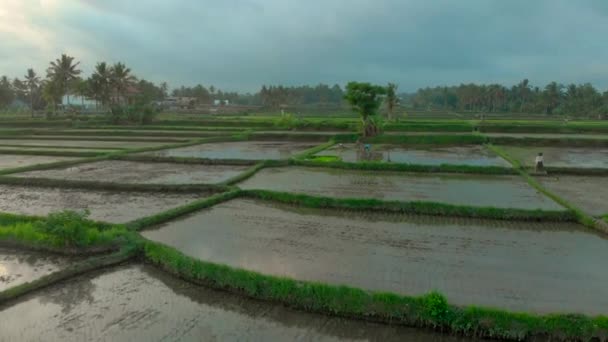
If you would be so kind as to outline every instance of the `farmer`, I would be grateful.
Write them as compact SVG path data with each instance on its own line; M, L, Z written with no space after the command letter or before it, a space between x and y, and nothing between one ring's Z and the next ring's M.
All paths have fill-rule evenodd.
M535 161L535 168L536 172L543 172L544 170L544 160L543 153L541 152L536 156Z

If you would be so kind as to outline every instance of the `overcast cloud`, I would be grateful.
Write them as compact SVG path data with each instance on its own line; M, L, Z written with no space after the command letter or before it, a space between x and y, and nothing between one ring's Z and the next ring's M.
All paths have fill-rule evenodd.
M419 87L467 82L493 82L512 84L526 77L537 85L553 80L578 83L589 82L603 89L608 88L608 0L433 0L114 0L0 0L0 75L22 76L30 66L42 74L50 61L65 53L75 56L88 75L97 61L124 61L138 76L157 82L165 80L172 85L212 84L227 90L254 91L262 84L288 84L344 83L350 80L364 80L380 83L397 82L402 90L414 90Z

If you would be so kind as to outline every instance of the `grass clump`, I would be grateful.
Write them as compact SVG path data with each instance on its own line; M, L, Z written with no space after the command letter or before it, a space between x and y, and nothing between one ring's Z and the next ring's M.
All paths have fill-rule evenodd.
M505 220L542 221L575 221L576 217L573 212L565 210L558 211L534 210L503 208L465 206L431 202L411 201L412 202L386 201L374 199L341 199L312 196L304 194L296 194L263 190L240 190L240 196L248 197L294 205L322 209L327 208L353 210L372 210L403 213L408 214L440 216L448 216Z
M88 212L80 213L72 211L61 211L63 212L52 213L48 217L36 220L24 220L20 221L15 218L14 223L2 226L0 226L0 240L14 241L39 247L64 248L81 248L97 246L108 246L117 244L119 239L126 236L127 230L122 226L112 226L102 229L94 222L87 219Z

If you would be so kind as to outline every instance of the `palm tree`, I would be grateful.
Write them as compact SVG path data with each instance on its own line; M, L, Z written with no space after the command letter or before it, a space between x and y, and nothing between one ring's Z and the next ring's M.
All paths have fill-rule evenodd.
M32 68L29 68L26 75L24 76L27 86L29 90L30 100L30 104L32 117L34 117L34 96L36 91L40 85L40 79Z
M101 62L96 64L95 70L90 79L91 83L91 91L96 101L101 102L103 108L110 102L111 94L111 79L112 77L111 68L108 67L106 62Z
M160 88L162 95L163 100L168 94L168 90L169 86L168 86L167 82L163 82L160 84Z
M74 63L74 57L69 56L65 54L62 54L61 58L51 62L50 66L47 70L47 76L51 81L56 83L59 90L61 90L61 98L63 95L67 95L67 101L69 106L69 86L73 80L77 78L81 71L78 67L80 62Z
M388 119L392 121L392 116L394 109L396 106L398 102L398 97L397 99L396 91L398 87L396 84L392 83L388 83L386 90L386 98L388 114Z
M115 100L119 103L120 96L125 94L125 92L129 85L133 84L136 79L131 73L131 69L127 68L125 64L118 62L112 66L111 71L111 83L115 91Z

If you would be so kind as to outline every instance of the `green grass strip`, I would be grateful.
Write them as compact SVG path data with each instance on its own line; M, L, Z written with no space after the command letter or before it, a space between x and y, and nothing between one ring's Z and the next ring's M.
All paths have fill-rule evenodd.
M323 144L313 147L302 152L296 155L292 156L292 159L301 160L305 159L331 147L335 145L335 141L332 139L327 142Z
M534 146L545 146L554 147L558 146L569 147L608 147L608 139L571 138L560 137L558 138L546 138L524 137L506 137L488 137L489 142L496 145Z
M527 182L531 186L557 203L570 210L576 217L577 221L585 226L607 233L608 233L608 229L597 222L595 218L585 213L577 207L547 189L535 179L526 172L525 168L523 168L519 161L513 158L507 153L499 147L491 144L487 147L503 158L511 163L514 167Z
M327 208L353 210L373 210L404 213L408 214L442 216L449 216L503 220L542 221L575 221L576 219L572 212L565 210L560 211L532 210L507 208L479 207L419 201L404 202L398 201L385 201L374 199L340 199L332 198L263 190L241 190L241 196L312 208L322 209Z
M131 259L136 255L134 250L127 249L123 249L110 255L94 257L88 259L77 263L73 263L67 266L63 269L41 277L33 281L18 285L8 289L0 293L0 305L9 301L14 300L24 295L32 292L72 278L86 273L95 270L117 265L125 262Z
M240 190L232 190L196 200L185 205L175 208L147 217L134 220L125 225L129 228L137 231L148 227L164 223L173 219L214 205L234 198L240 194Z
M433 328L439 331L479 337L521 340L536 337L548 337L553 340L589 340L593 338L604 338L608 333L608 317L603 316L593 317L566 314L540 315L508 312L500 310L472 307L461 308L449 304L444 296L436 292L418 297L405 296L389 293L368 291L351 287L325 284L271 276L218 264L197 260L163 244L147 241L144 245L144 256L146 260L177 276L199 284L244 295L252 298L282 303L290 307L308 311L340 316L408 325L412 326Z
M506 175L518 174L513 168L498 166L485 166L463 165L450 164L432 165L409 164L403 163L373 162L359 162L353 163L340 161L300 160L291 160L290 165L317 167L324 167L337 169L356 170L391 171L430 173L448 173L479 174Z
M110 157L110 159L139 162L162 163L194 164L195 165L232 165L236 166L249 165L253 165L259 163L259 160L229 159L216 159L204 158L182 157L159 156L153 155L143 155L123 154L121 155L115 155Z
M192 146L207 143L225 142L238 141L243 141L248 140L248 134L236 134L238 135L224 136L218 136L210 137L188 141L187 143L172 144L157 146L131 149L126 152L122 152L118 154L132 153L136 153L151 152L169 149L179 148Z
M232 185L245 180L251 177L260 170L266 167L266 162L259 162L247 170L219 184L229 186L227 185Z

